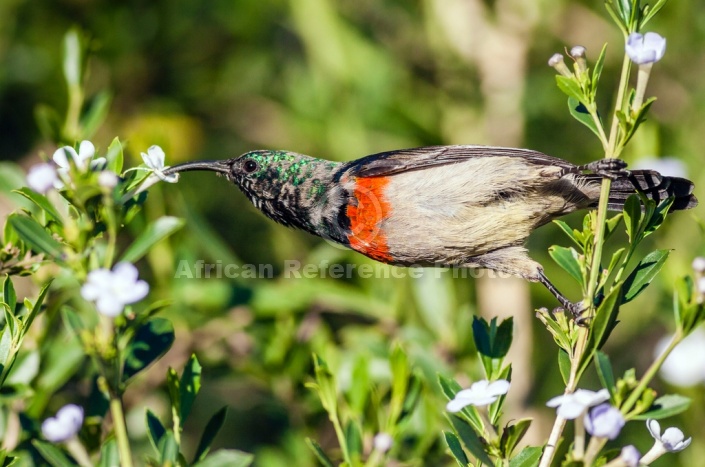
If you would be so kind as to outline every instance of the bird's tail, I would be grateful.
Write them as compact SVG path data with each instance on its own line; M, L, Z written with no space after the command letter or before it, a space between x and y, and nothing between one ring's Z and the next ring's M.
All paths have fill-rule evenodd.
M633 170L611 182L608 206L610 210L617 210L621 211L627 198L636 192L641 193L658 202L674 196L674 202L669 211L690 209L698 205L698 200L692 193L694 186L692 182L684 178L665 176L656 171L650 170Z

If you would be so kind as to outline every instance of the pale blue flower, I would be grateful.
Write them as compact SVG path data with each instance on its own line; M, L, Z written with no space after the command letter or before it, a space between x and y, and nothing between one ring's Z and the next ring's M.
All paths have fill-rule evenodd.
M56 443L62 442L68 440L76 435L82 426L84 411L80 406L73 404L68 404L61 408L54 417L47 418L42 424L41 429L43 435L48 441Z
M666 47L666 39L656 33L650 32L643 35L639 33L632 33L628 38L625 46L625 50L627 54L634 63L638 65L642 65L654 63L660 60L664 56Z
M587 432L593 436L601 438L606 438L612 440L616 438L625 424L625 420L619 409L607 403L602 403L590 409L586 414L584 420L584 425Z

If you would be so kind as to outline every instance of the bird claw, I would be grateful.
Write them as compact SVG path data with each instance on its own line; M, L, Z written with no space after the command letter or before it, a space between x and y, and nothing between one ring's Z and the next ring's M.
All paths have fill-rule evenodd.
M576 302L578 303L568 302L565 306L561 306L557 307L552 310L552 314L560 313L564 313L567 311L577 325L581 327L588 327L589 316L583 316L583 312L589 308L582 302Z
M600 176L614 180L625 176L629 176L630 172L626 169L627 163L620 159L612 158L605 158L580 167L581 170L589 170Z

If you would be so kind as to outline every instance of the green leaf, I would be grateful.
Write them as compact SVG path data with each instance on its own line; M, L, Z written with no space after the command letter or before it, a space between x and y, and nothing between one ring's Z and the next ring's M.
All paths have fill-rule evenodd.
M639 30L643 29L646 24L655 16L666 3L667 0L659 0L652 6L647 4L644 8L645 13L642 18L640 23Z
M170 398L172 411L173 423L173 430L180 430L181 426L180 419L181 408L180 389L180 381L176 372L173 368L169 367L167 371L167 387Z
M365 354L361 353L356 356L352 372L352 376L347 396L351 411L356 415L360 417L362 416L366 406L370 390L370 377L368 369L369 361Z
M107 91L104 90L100 92L93 98L81 119L80 125L82 129L81 138L86 139L91 139L105 120L108 113L112 99L111 94Z
M33 203L46 213L48 217L49 217L62 227L63 225L63 219L52 203L45 196L34 191L27 187L23 187L17 190L13 190L13 192L19 194Z
M109 146L107 152L106 156L107 162L107 169L112 171L117 174L121 174L123 166L123 149L120 141L118 137L115 137Z
M73 467L75 464L69 460L69 458L57 447L50 443L34 439L32 442L33 445L47 462L49 464L54 467Z
M191 410L192 405L201 387L201 374L202 368L194 353L192 354L183 372L180 383L180 398L181 402L180 413L181 425L182 427Z
M353 458L359 459L362 454L363 448L361 431L359 425L353 420L349 420L345 428L345 441L348 451Z
M485 319L474 316L472 328L476 347L479 353L487 357L494 359L500 359L506 356L510 348L513 337L513 318L509 317L497 327L497 318L493 318L489 324Z
M53 279L48 282L41 288L37 299L33 306L29 310L28 314L24 317L23 328L23 336L28 331L34 320L39 313L53 281Z
M161 438L158 448L160 455L160 461L162 465L167 464L165 463L170 462L168 465L172 465L176 463L179 455L179 447L174 436L173 432L169 431Z
M64 323L76 338L81 338L81 332L86 328L80 316L72 309L67 306L63 306L61 310L62 317Z
M450 414L449 418L456 432L463 443L473 456L474 456L481 462L489 466L494 465L491 459L485 451L485 446L482 441L468 423L460 417Z
M227 407L223 407L211 417L206 426L199 442L198 447L194 456L194 463L199 461L205 458L213 441L222 427L226 418L227 412Z
M6 275L3 285L3 294L2 301L9 306L10 312L14 314L15 312L17 301L16 291L15 290L11 279L9 275Z
M171 346L175 337L173 326L169 320L161 318L153 318L138 329L127 348L127 356L125 360L123 372L123 381L126 381L148 366L165 353Z
M393 349L389 358L392 375L392 384L389 417L391 423L396 423L401 414L408 387L410 372L408 359L404 351L400 345L394 345Z
M573 78L560 75L556 75L556 80L558 88L563 92L570 98L572 98L579 102L584 101L584 94L577 81Z
M322 465L325 467L334 467L334 463L330 460L326 454L317 442L310 438L306 438L306 442L309 447Z
M174 217L165 216L158 219L149 225L135 240L127 249L122 256L121 261L134 263L147 253L155 244L162 240L181 228L184 224L184 220Z
M533 467L537 466L541 457L543 450L541 447L534 447L528 446L523 449L519 454L510 460L509 467Z
M608 355L600 351L596 351L594 359L595 361L595 366L600 380L602 384L609 392L611 396L614 396L615 390L615 381L612 366L610 361Z
M27 216L16 214L12 214L8 217L8 221L19 237L23 241L37 253L44 253L50 256L58 262L63 264L63 249L61 244L56 240L35 220Z
M593 101L596 94L597 89L603 68L606 54L607 44L605 42L599 56L594 65L591 79L592 95Z
M444 431L443 434L446 442L450 450L456 461L460 467L467 467L470 462L461 446L460 441L455 434L450 432Z
M157 454L159 454L159 446L163 437L166 433L166 430L161 422L155 414L151 410L147 409L146 412L146 422L148 430L148 436L151 444Z
M501 436L500 445L505 457L509 457L516 447L521 441L528 430L532 422L532 419L524 418L517 421L511 425L508 425L503 431Z
M567 102L570 114L579 122L581 123L591 130L598 138L602 138L601 134L595 121L584 104L575 98L569 97Z
M97 467L114 467L120 465L119 452L116 440L114 437L110 437L109 439L104 442L101 448L100 455L100 460Z
M610 238L623 219L623 213L619 213L609 218L605 223L605 232L604 239L605 241Z
M656 250L644 257L626 279L624 283L624 293L622 303L627 303L632 300L637 296L646 288L659 272L667 260L670 250Z
M634 244L637 239L636 236L639 230L639 224L642 216L641 209L641 204L638 195L630 195L627 199L624 205L623 212L626 230L630 243Z
M690 398L676 394L672 394L670 395L665 395L655 400L654 402L647 412L645 412L633 418L636 420L661 419L673 416L686 411L689 407L692 401Z
M194 465L193 467L247 467L251 465L254 460L254 456L251 454L236 450L220 450L202 461Z
M448 400L452 400L457 392L463 389L455 380L451 379L439 374L438 376L439 384L443 393Z
M581 376L586 367L592 359L595 352L600 349L609 336L611 332L616 324L616 319L621 301L622 283L615 285L600 305L597 310L591 326L592 331L588 337L587 350L583 355L578 375Z
M559 220L552 221L575 243L578 247L583 248L582 243L578 237L576 237L575 232L566 222Z
M555 245L549 248L549 253L553 260L567 272L582 286L584 286L584 282L580 262L577 251L573 248L567 248Z
M570 376L571 366L571 362L567 352L563 349L559 349L558 355L558 359L559 369L563 380L565 384L567 384Z

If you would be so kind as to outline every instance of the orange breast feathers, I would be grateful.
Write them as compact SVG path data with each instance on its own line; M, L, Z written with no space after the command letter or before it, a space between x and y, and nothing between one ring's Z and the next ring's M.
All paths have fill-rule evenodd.
M370 177L368 178L357 178L353 195L357 203L351 203L347 206L346 213L349 219L351 232L347 238L351 248L381 262L391 262L393 258L390 254L386 237L381 225L391 212L391 208L385 197L384 191L389 183L389 177Z

